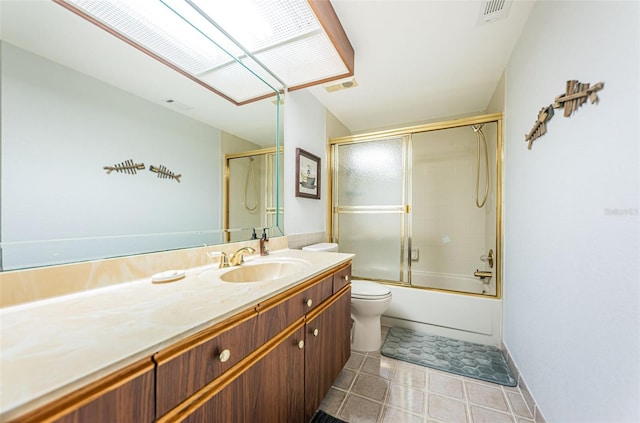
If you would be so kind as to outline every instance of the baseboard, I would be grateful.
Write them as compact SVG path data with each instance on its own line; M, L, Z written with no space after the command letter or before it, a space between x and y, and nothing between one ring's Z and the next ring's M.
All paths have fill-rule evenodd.
M525 401L534 418L535 423L546 423L546 419L544 417L542 412L538 406L526 383L525 379L519 369L509 350L505 344L502 341L500 347L504 354L514 374L518 381L518 385Z

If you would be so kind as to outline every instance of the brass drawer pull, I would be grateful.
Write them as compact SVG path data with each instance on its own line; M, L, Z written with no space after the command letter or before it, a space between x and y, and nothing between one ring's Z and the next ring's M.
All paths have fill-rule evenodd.
M308 307L312 307L313 303L312 299L308 299L306 302L306 304Z
M229 360L230 356L230 352L228 349L224 349L219 355L219 359L221 362L225 362Z
M298 347L299 349L303 349L304 347L304 340L300 340L298 343Z
M313 335L317 337L319 335L319 331L316 327L316 329L314 329L312 333L313 333Z
M345 281L348 282L349 282L350 277L348 276L350 275L345 275L344 278Z

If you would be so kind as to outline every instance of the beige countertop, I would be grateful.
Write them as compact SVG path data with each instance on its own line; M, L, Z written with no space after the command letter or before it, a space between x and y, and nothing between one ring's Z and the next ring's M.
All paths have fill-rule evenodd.
M232 269L219 269L214 265L187 269L185 278L169 283L151 283L151 277L117 285L0 309L0 421L11 419L60 397L119 369L140 360L177 341L208 327L352 258L353 254L333 253L319 253L286 249L273 252L269 257L246 256L247 263L288 258L307 261L308 265L302 270L292 275L271 281L246 283L225 283L218 278L221 274Z

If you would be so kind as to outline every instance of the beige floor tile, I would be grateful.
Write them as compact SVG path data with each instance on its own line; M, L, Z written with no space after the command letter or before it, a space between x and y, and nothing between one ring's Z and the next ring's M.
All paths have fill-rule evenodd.
M346 368L354 370L359 370L365 358L365 354L358 353L354 352L352 352L350 357L345 365Z
M427 372L425 368L411 365L400 361L396 366L392 379L395 382L424 390L426 386Z
M506 394L512 410L515 415L520 417L524 417L529 419L533 419L533 414L529 409L522 395L518 392L514 392L508 391Z
M382 402L385 400L389 385L389 382L383 378L363 373L359 373L356 378L350 391L354 393L376 401Z
M448 423L468 423L469 421L467 414L466 406L464 402L433 394L428 394L427 417Z
M473 423L515 423L515 419L511 415L493 410L481 407L475 406L471 406L471 411L472 419Z
M506 387L421 366L380 355L380 351L368 352L352 351L351 357L320 407L324 411L348 422L403 423L544 423L540 415L536 420L530 404L534 402L523 383L516 387Z
M379 376L386 379L390 379L394 369L395 365L395 361L383 356L379 358L373 357L366 357L363 365L361 370L366 373L374 375Z
M337 415L340 407L346 397L346 392L333 388L331 388L318 408L333 416Z
M492 387L487 385L467 382L466 385L467 394L469 402L481 405L501 411L509 411L505 396L502 390L498 387Z
M462 379L443 375L442 373L430 372L428 378L428 391L431 392L440 394L459 399L465 399Z
M392 383L390 387L387 403L402 410L408 411L415 414L424 414L425 408L425 400L426 396L425 392L408 386Z
M343 369L334 382L332 386L345 390L349 390L355 378L357 372L347 368L343 368Z
M389 407L384 407L381 423L422 423L423 421L422 417Z
M382 405L367 399L352 395L348 395L338 417L342 419L346 420L350 423L377 423L379 417L381 413Z

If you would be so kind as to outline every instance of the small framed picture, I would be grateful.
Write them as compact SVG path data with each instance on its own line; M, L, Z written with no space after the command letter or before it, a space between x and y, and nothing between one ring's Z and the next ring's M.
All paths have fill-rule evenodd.
M296 150L296 197L302 197L316 199L320 199L320 158L302 149L298 148Z

